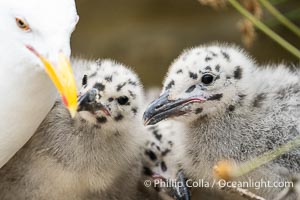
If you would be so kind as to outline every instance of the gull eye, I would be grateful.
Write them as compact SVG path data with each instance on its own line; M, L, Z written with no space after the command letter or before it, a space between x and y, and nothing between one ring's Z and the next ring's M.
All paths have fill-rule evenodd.
M202 82L203 83L207 85L211 84L214 80L214 76L210 74L207 74L203 75L201 80Z
M29 25L24 19L18 18L14 19L16 20L16 23L19 28L25 31L31 30L30 29Z
M129 100L127 96L122 96L118 98L117 99L117 100L120 105L124 105L128 103L128 99Z

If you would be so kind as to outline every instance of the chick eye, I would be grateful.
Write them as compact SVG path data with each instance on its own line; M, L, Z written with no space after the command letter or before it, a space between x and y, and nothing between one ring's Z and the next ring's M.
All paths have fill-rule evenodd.
M25 31L31 30L30 29L29 25L25 20L18 18L14 19L16 20L16 23L19 28Z
M129 102L127 101L129 100L127 96L122 96L118 98L117 99L117 100L120 105L124 105Z
M212 83L214 80L214 76L210 74L207 74L203 75L201 80L202 82L203 83L207 85Z

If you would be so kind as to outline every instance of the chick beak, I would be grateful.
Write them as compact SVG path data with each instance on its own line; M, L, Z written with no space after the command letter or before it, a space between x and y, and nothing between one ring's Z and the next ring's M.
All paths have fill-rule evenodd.
M189 200L191 199L191 195L187 184L187 178L182 170L180 170L177 174L177 176L176 181L179 183L174 186L176 187L171 189L173 189L173 197L175 197L175 199L182 200Z
M176 176L176 179L168 179L158 174L153 174L152 177L154 180L158 180L162 182L168 183L170 181L175 181L173 180L177 181L175 183L177 184L173 184L172 187L170 187L164 188L166 192L172 199L181 200L190 200L191 198L190 192L187 183L187 178L182 170L179 170Z
M75 117L77 110L77 93L76 84L69 59L62 53L59 54L58 62L56 66L55 66L44 57L37 52L34 48L30 46L25 46L40 59L44 66L46 72L54 84L60 94L62 98L63 102L68 109L73 119Z
M190 103L198 102L199 103L205 102L207 100L203 97L193 97L185 99L177 99L173 100L169 98L169 92L167 91L164 93L158 98L151 103L148 107L143 116L144 124L147 125L153 125L165 119L176 117L186 114L188 111L181 109L185 106Z
M93 88L78 98L78 112L83 111L87 111L93 114L98 111L102 111L106 116L110 117L111 115L111 114L108 108L104 105L102 103L96 102L96 96L97 90Z

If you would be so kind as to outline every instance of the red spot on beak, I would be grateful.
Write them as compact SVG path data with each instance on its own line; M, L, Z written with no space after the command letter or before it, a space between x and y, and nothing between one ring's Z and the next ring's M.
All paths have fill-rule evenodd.
M68 102L65 96L62 96L63 103L64 103L67 108L68 106Z

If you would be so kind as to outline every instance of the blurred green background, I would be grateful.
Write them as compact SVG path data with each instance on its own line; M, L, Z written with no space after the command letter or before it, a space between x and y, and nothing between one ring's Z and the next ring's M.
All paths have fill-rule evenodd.
M73 55L78 56L83 56L87 58L112 58L134 68L139 75L146 86L160 86L168 67L174 59L180 54L183 49L194 46L215 41L229 42L241 45L241 34L237 27L237 23L242 18L240 14L229 6L226 9L217 11L209 7L201 5L197 0L82 0L77 0L77 6L80 17L80 20L76 30L73 35L72 42ZM279 62L284 61L290 63L300 63L298 60L262 33L258 32L258 36L253 46L249 51L260 63ZM284 27L275 25L271 27L277 32L283 36L296 47L300 48L300 40L286 29ZM300 8L300 0L290 0L286 3L280 4L278 8L283 12L287 12L291 9ZM300 25L300 17L297 13L294 17L294 22ZM274 24L268 15L264 12L264 17L268 23Z

